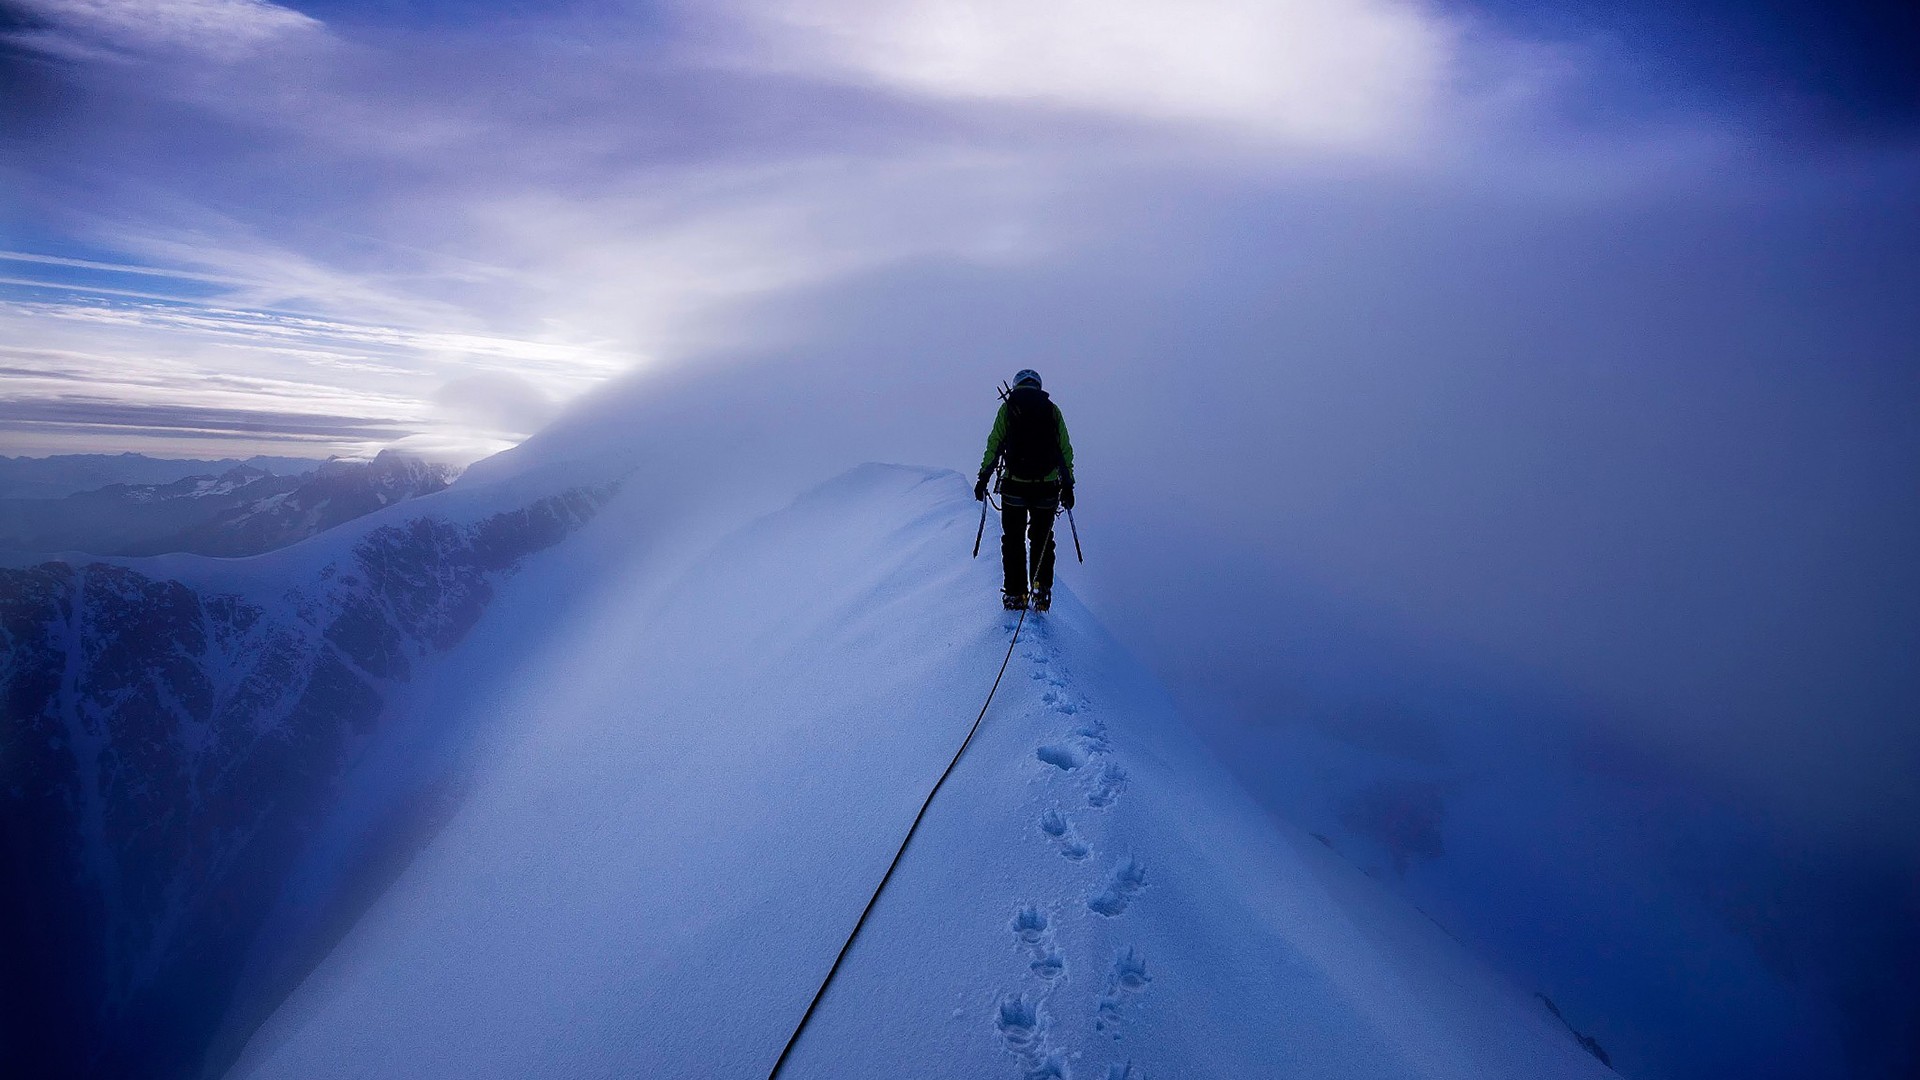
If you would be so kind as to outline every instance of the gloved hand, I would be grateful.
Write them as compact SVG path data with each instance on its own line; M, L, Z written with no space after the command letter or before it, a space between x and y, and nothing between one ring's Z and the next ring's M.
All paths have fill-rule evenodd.
M974 496L977 501L984 501L987 494L989 475L986 471L979 474L977 482L974 489Z
M1061 503L1064 508L1070 510L1074 508L1075 502L1074 487L1070 481L1063 486L1061 496Z

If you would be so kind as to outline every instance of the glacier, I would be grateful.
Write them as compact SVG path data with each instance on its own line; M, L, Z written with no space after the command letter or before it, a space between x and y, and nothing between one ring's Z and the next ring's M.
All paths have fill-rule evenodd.
M351 928L247 1040L229 1077L393 1076L750 1077L765 1075L988 691L1017 621L996 608L997 566L966 558L979 511L957 473L867 464L744 524L703 518L662 485L629 485L556 557L532 561L432 675L435 723L468 739L459 804ZM1178 718L1161 690L1063 584L1052 612L1028 618L980 732L935 802L782 1075L851 1078L915 1075L1123 1078L1203 1076L1540 1078L1611 1075L1537 999L1487 969L1423 915L1319 842L1256 807ZM522 485L507 454L448 493Z

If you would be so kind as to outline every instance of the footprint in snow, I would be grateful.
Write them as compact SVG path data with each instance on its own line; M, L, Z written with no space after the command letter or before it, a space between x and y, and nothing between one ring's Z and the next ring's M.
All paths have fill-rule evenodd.
M1051 980L1059 977L1065 970L1064 956L1055 945L1051 922L1047 914L1037 907L1028 906L1017 912L1011 925L1017 941L1030 957L1030 969L1042 979Z
M1134 947L1126 946L1117 953L1097 1007L1095 1025L1096 1030L1112 1033L1115 1038L1119 1038L1118 1026L1122 1017L1122 1010L1127 1000L1145 988L1151 979L1147 973L1144 960Z
M1086 763L1086 755L1079 748L1066 744L1051 744L1039 746L1036 750L1036 756L1042 761L1064 771L1075 770Z
M1019 941L1024 945L1032 946L1042 942L1049 936L1050 922L1046 914L1036 907L1028 906L1017 912L1011 926Z
M1104 723L1097 720L1090 720L1073 729L1072 737L1090 754L1103 754L1111 750Z
M1064 1060L1060 1054L1049 1049L1046 1044L1048 1022L1038 1003L1018 994L1004 996L998 1005L995 1026L1008 1050L1015 1057L1025 1080L1065 1080L1067 1074Z
M1022 995L1008 995L1000 1001L995 1024L1009 1048L1021 1055L1036 1046L1042 1037L1042 1020L1036 1003L1030 1002Z
M1124 913L1137 893L1146 886L1146 873L1144 867L1136 857L1130 856L1114 868L1102 890L1087 901L1087 906L1096 913L1108 917L1115 917Z
M1042 702L1048 705L1055 711L1065 715L1071 715L1077 712L1079 708L1061 689L1051 689L1042 694Z
M1043 813L1040 823L1041 830L1056 839L1066 836L1069 830L1069 825L1063 813L1057 808L1050 808Z
M1050 980L1057 978L1064 973L1065 965L1064 956L1057 950L1049 949L1033 960L1029 966L1034 973L1043 979Z
M1050 705L1065 691L1069 684L1066 680L1058 675L1043 668L1030 673L1029 677L1037 681L1042 681L1048 689L1043 692L1043 701Z
M1042 831L1056 842L1062 855L1073 860L1084 859L1089 853L1089 847L1078 839L1064 813L1056 806L1044 812L1040 819L1039 824Z
M1124 790L1128 780L1128 773L1117 764L1108 763L1100 771L1088 793L1087 800L1089 805L1097 808L1111 806Z

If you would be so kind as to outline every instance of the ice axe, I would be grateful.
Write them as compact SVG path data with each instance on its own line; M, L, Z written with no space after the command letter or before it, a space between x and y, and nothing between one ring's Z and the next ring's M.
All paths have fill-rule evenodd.
M973 557L977 558L984 533L984 527L987 515L989 499L982 499L981 516L976 535L976 540L973 550ZM1003 402L1007 400L1011 392L1011 388L1003 381L996 389L997 394Z
M997 505L990 496L981 500L981 518L976 534L976 540L973 551L973 557L977 558L984 533L984 527L987 516L987 512L990 505L997 509ZM995 489L997 489L1002 470L996 462L996 480Z
M1070 530L1075 545L1077 561L1084 563L1084 559L1077 533L1077 526L1074 521L1072 509L1067 507L1065 515L1069 517Z

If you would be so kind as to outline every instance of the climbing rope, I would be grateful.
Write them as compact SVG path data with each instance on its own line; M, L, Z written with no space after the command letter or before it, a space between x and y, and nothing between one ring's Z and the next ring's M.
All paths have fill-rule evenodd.
M994 682L972 726L947 766L929 792L901 842L892 860L784 1047L769 1074L768 1080L776 1080L876 904L882 892L890 880L933 799L958 763L980 726L1002 679L1020 635L1027 613L1023 608Z

